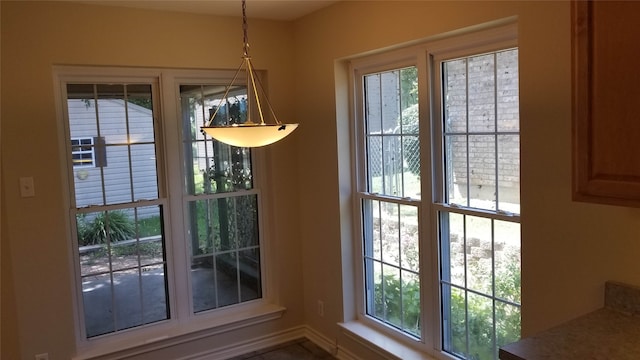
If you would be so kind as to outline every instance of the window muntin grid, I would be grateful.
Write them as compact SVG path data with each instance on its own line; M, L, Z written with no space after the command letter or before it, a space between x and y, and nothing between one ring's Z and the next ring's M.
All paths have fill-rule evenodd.
M74 201L76 207L102 206L157 199L159 197L154 119L150 84L67 84L67 107L70 138L84 138L89 137L100 139L104 159L102 165L91 168L73 168L73 183L75 192ZM94 153L97 145L94 140Z
M185 173L185 189L187 194L184 198L188 219L187 225L190 242L190 256L193 312L197 313L262 298L261 256L258 218L259 196L254 186L250 149L231 146L203 135L200 129L215 111L221 105L213 124L230 123L242 123L246 117L247 96L245 87L238 87L230 91L226 99L221 98L224 93L224 87L220 85L187 84L180 85Z
M443 350L462 358L497 359L497 348L520 337L520 266L519 129L517 48L442 62L443 136L444 204L437 205L440 242Z
M366 314L412 337L420 337L422 329L422 314L420 292L418 209L420 196L419 165L420 160L417 94L417 70L414 66L363 75L364 122L365 166L366 191L360 194L362 219L365 301Z
M417 70L414 66L400 69L365 75L363 81L365 125L367 192L397 197L420 199L420 188L418 179L420 168L419 128L417 96Z
M71 138L71 149L73 166L76 168L79 167L94 167L94 137L88 137L86 138Z
M100 167L74 167L74 155L72 146L68 163L73 174L72 212L79 273L83 318L82 332L85 338L91 338L168 319L170 318L163 212L165 200L159 197L158 176L152 94L153 84L135 84L67 83L66 88L66 109L69 139L88 138L105 140L104 148L105 158Z
M447 61L442 63L443 118L443 140L445 164L446 203L475 208L519 214L520 193L518 77L517 49L503 51Z

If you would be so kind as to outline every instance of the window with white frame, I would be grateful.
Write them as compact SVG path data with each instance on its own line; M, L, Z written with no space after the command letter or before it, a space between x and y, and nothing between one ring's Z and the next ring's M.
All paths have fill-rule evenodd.
M411 66L366 74L361 77L364 103L364 122L361 152L363 156L362 191L358 193L358 200L361 206L362 222L365 300L366 314L417 338L421 333L419 241L418 230L420 195L419 123L415 120L418 114L417 79L416 67Z
M254 185L250 149L231 146L204 136L200 129L219 106L214 124L242 123L246 120L247 102L246 87L238 87L224 98L224 88L218 85L182 84L180 88L181 105L183 110L183 139L186 182L185 207L187 211L190 240L190 257L192 273L192 289L193 311L198 312L261 298L260 252L258 226L258 193Z
M520 334L520 197L518 71L518 49L506 49L493 52L452 59L436 59L439 72L442 110L438 134L442 150L439 157L443 187L437 195L438 202L435 206L438 215L441 271L440 284L442 307L443 350L467 359L497 359L498 347L517 340Z
M167 204L156 159L160 152L157 146L158 130L155 125L152 102L157 83L148 82L135 84L66 83L67 134L72 139L85 132L93 133L105 139L110 166L93 168L89 174L73 177L73 187L71 195L73 226L76 239L75 253L77 257L83 313L83 333L86 339L168 319L171 315L168 291L166 245L163 214ZM148 108L137 109L133 99L143 99L149 104ZM69 165L75 165L73 144Z
M73 166L77 168L78 167L90 167L94 166L94 158L95 154L94 149L94 137L86 137L82 138L71 138L71 147Z
M127 75L107 76L112 70L71 70L59 73L67 158L71 228L77 298L79 339L80 343L109 344L115 339L128 339L132 331L153 336L155 327L160 334L166 333L167 326L176 326L194 320L218 317L224 311L226 322L241 321L247 325L253 322L241 314L248 306L261 307L264 292L262 240L259 223L261 200L251 149L228 146L205 136L199 130L216 108L221 107L213 123L242 121L246 115L246 88L237 88L223 99L225 86L233 72L187 74L188 81L182 82L177 76L164 76L165 94L175 91L175 96L164 96L164 108L175 110L175 115L158 116L161 72L147 78L132 70L123 71ZM93 151L95 167L78 167L76 159L79 151ZM96 165L96 158L101 152L109 166ZM166 149L168 143L181 145L179 149ZM207 327L205 322L198 322L197 331ZM181 131L166 131L173 128Z
M426 351L441 351L463 359L497 359L497 348L520 337L520 191L518 65L518 53L514 39L506 41L500 36L500 42L490 46L476 47L473 42L465 42L465 49L457 45L455 53L431 51L430 44L415 47L414 57L407 57L408 50L353 62L356 106L355 139L356 149L355 174L359 250L361 303L359 307L362 320L414 345L418 342L432 346ZM418 87L429 94L418 96ZM432 344L432 337L441 340Z

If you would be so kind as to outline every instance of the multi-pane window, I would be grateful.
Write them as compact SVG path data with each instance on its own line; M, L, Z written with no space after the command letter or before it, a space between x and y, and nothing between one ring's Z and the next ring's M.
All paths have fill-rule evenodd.
M94 137L88 137L84 138L71 138L71 148L73 167L90 167L94 166L94 158L95 154L94 149Z
M250 149L229 146L202 135L200 128L218 108L214 123L244 123L247 112L247 92L245 87L234 88L223 98L231 72L160 72L135 69L120 70L126 75L114 75L114 70L74 69L60 71L60 89L68 181L72 246L74 257L79 350L90 349L96 346L111 352L113 342L132 347L137 336L156 338L164 336L168 331L177 334L240 322L242 327L256 322L266 312L275 315L264 298L262 234L259 219L262 197L259 190L260 178L254 169L255 156ZM159 98L161 77L165 96ZM158 109L166 109L162 117Z
M159 190L156 132L152 102L155 84L96 84L68 83L66 89L69 139L76 139L81 145L81 149L71 141L72 198L72 216L75 220L76 250L82 294L83 332L85 337L90 338L170 318L167 284L163 211L166 204ZM104 139L104 150L109 166L92 167L76 166L76 156L79 152L95 154L95 138Z
M364 191L358 193L362 213L363 255L367 314L413 336L420 336L421 326L418 225L419 216L420 186L419 176L420 164L418 135L419 131L417 95L417 72L415 66L368 74L363 77L364 109L365 176Z
M439 215L441 274L443 350L470 359L496 359L498 347L518 339L520 334L520 201L518 71L518 49L501 51L440 62L442 86L442 128L444 191L441 205L436 207Z
M254 186L250 149L230 146L203 135L200 129L219 107L214 124L229 123L244 123L247 111L246 87L235 88L223 99L224 87L217 85L198 85L180 85L182 113L183 144L185 157L185 206L187 210L193 304L193 311L198 312L257 299L262 296L259 235L258 230L258 193Z
M486 360L497 359L497 348L520 337L520 187L518 53L517 48L504 48L498 51L474 50L472 43L465 55L458 44L455 55L431 52L428 43L423 49L429 56L416 55L414 61L407 60L405 51L398 60L389 55L389 64L406 64L385 66L381 56L354 62L356 93L356 197L358 209L362 293L360 311L363 319L373 326L381 327L398 337L429 344L435 349L463 359ZM418 87L429 93L418 98ZM432 344L434 338L442 341Z

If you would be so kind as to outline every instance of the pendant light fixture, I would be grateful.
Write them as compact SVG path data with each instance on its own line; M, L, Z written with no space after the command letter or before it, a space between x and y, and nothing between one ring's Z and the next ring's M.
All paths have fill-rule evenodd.
M256 76L249 52L249 47L247 31L246 0L242 0L243 40L243 49L242 62L231 82L226 89L222 98L224 102L241 70L244 69L246 74L247 108L247 117L245 122L240 124L232 124L212 125L219 110L224 106L217 106L215 110L205 125L201 127L202 131L218 141L237 147L259 147L271 144L284 138L297 128L298 124L285 124L278 121L259 78ZM271 124L266 123L263 112L263 105L268 107L275 123ZM257 110L259 117L259 122L253 122L252 117L253 109ZM253 100L255 104L255 108L251 105ZM259 96L258 87L262 96ZM260 101L264 99L264 104Z

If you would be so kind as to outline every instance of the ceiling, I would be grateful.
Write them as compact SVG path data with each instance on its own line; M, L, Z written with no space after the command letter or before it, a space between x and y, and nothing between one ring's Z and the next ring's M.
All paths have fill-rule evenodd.
M241 16L242 12L241 1L237 0L121 0L67 0L70 1L102 5L131 7L135 8L207 14L226 16ZM257 18L275 20L293 20L301 17L327 6L328 6L340 0L246 0L246 13L248 18Z

